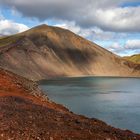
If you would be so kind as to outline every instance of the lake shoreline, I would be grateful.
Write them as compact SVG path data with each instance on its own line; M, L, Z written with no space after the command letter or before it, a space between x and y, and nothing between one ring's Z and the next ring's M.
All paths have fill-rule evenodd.
M140 126L136 123L139 119L140 115L138 108L139 103L138 98L139 100L139 87L138 82L139 84L139 78L135 78L103 77L73 77L69 78L60 78L48 80L43 80L39 82L40 88L45 92L47 92L48 97L55 102L62 104L77 114L81 114L88 117L93 118L91 117L97 118L104 121L113 126L118 127L122 129L133 129L134 132L140 132ZM130 109L133 108L132 110Z
M49 80L47 81L52 80L56 80L59 79L57 80L62 79L75 78L82 78L89 77L102 78L109 78L107 77L112 78L131 78L140 79L140 77L135 76L137 77L133 76L102 76L88 75L83 75L81 76L63 76L59 77L61 76L55 77L54 77L42 79L35 81L35 82L39 83L40 81L44 81Z
M77 115L71 112L67 109L61 105L57 104L53 102L39 89L37 84L27 79L7 71L0 69L0 83L1 87L0 94L1 92L0 101L0 139L13 139L15 140L24 139L59 140L66 140L70 139L75 140L89 140L95 139L102 140L106 139L115 140L140 140L140 135L132 132L128 130L123 130L112 127L103 122L96 119L90 119L81 115Z

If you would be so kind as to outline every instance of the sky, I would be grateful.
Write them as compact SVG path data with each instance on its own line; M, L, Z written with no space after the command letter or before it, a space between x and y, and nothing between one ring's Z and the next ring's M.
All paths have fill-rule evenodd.
M0 36L5 35L9 35L21 32L38 25L43 24L65 28L70 30L77 34L78 34L87 39L94 42L103 47L113 52L118 55L123 56L131 55L140 53L140 0L0 0Z

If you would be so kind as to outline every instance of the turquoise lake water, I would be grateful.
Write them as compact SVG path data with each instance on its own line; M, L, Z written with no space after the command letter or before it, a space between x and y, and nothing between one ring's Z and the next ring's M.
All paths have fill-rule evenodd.
M80 114L87 116L91 118L97 118L102 120L115 127L116 127L124 129L129 129L135 132L140 133L140 79L136 78L124 78L92 77L81 77L79 78L64 78L53 80L44 80L39 82L40 86L43 91L47 92L48 97L52 100L65 106L75 113Z

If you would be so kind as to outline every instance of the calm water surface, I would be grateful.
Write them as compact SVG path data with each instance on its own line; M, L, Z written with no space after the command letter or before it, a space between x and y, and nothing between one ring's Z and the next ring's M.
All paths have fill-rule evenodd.
M92 117L100 119L108 123L109 124L119 128L132 130L138 133L140 133L140 79L136 78L117 78L87 77L84 77L80 78L66 78L54 80L44 80L40 82L40 87L45 91L46 91L50 99L56 102L64 105L72 111L78 114L86 115L87 116L92 118Z

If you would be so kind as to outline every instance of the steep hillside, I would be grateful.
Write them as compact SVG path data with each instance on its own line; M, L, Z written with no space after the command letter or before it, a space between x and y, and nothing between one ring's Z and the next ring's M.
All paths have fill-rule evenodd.
M94 139L103 140L140 140L140 135L135 134L130 131L125 131L118 129L109 126L103 122L96 119L89 119L85 117L74 114L67 109L60 105L56 104L52 102L38 89L37 84L33 82L4 70L0 69L0 140L96 140Z
M129 57L124 57L125 59L131 61L135 63L139 63L140 65L140 54L135 54L137 55L127 56Z
M67 30L56 27L51 27L46 25L42 25L31 29L23 33L7 37L0 39L0 65L1 67L11 71L25 77L35 80L43 79L52 77L63 76L78 76L85 75L108 76L140 76L140 65L135 64L121 58L93 43Z

